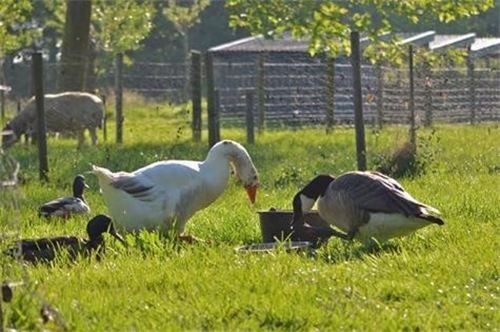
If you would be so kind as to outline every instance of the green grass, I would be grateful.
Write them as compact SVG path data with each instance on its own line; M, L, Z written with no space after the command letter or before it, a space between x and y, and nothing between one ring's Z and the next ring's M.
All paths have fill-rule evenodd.
M408 237L389 241L378 250L370 250L357 243L332 239L313 256L280 251L270 254L241 254L234 251L236 246L261 240L256 210L273 207L290 208L293 194L318 172L337 174L356 168L353 129L339 128L327 136L322 129L271 129L257 136L257 144L247 147L261 175L262 184L254 208L248 203L244 191L233 179L223 196L210 207L196 214L188 223L188 233L213 241L211 245L178 245L161 239L154 233L145 233L136 238L128 235L129 249L110 239L104 260L82 259L70 264L64 257L52 265L23 266L5 257L0 258L2 280L25 280L25 285L15 289L13 302L3 305L5 326L21 330L68 329L78 331L140 330L377 330L496 330L500 329L498 256L499 247L500 129L497 123L473 126L464 125L438 125L435 130L421 129L419 150L426 168L419 176L400 179L407 190L419 199L441 209L446 223L444 227L430 226ZM16 236L31 237L65 234L83 235L87 217L78 217L65 221L38 219L36 210L38 205L50 199L69 193L74 175L90 170L90 162L113 169L129 171L159 159L203 159L207 152L205 132L203 143L196 144L190 141L189 116L182 106L174 109L162 105L146 107L136 105L127 109L123 145L113 144L114 128L110 122L108 142L75 150L76 140L50 138L49 145L50 183L38 183L36 150L30 146L17 145L11 152L21 161L23 182L16 191L0 192L0 232L4 233L0 249L5 248ZM403 142L407 128L394 126L380 132L366 128L369 167L396 142ZM107 212L95 178L87 174L91 188L86 195L94 214ZM60 312L56 320L44 325L39 314L42 303L49 303ZM238 128L223 128L222 137L244 142L245 132Z

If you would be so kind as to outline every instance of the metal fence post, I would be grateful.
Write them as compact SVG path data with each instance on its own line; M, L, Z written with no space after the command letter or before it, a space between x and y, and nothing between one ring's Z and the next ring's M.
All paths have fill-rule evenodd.
M326 110L326 132L329 133L332 131L334 124L334 100L335 92L334 94L335 84L335 58L326 58L327 66L327 71L326 80L327 78L326 87L326 101L327 105Z
M469 54L467 58L467 65L468 87L469 92L470 112L470 123L475 125L476 121L476 89L474 62L473 58Z
M2 89L0 89L0 108L1 118L2 124L5 119L5 91Z
M257 60L257 80L256 84L257 88L258 108L258 115L259 113L258 122L258 127L259 131L264 130L265 126L265 85L265 54L259 53Z
M253 103L253 93L249 91L246 94L246 127L247 139L247 143L252 144L255 142L254 131L254 124Z
M366 170L366 153L364 129L361 81L361 65L360 42L359 31L352 31L350 36L351 42L351 56L353 89L354 109L354 118L356 137L357 169L361 171Z
M218 141L217 137L219 136L217 132L217 114L215 86L214 78L213 65L213 55L209 52L205 52L205 64L207 92L207 111L208 115L207 119L208 125L208 142L210 148Z
M381 64L377 64L376 66L377 82L377 88L376 107L377 115L376 119L377 123L377 127L379 130L383 128L383 117L384 99L383 101L384 95L384 74L383 69Z
M215 89L214 92L214 97L215 111L213 115L214 116L214 120L215 132L214 130L215 136L215 141L217 142L221 140L220 133L220 95L219 90Z
M115 87L115 94L116 102L115 100L116 122L116 143L123 143L123 123L124 119L123 114L123 53L118 53L116 57Z
M408 50L408 55L409 77L409 95L410 127L410 142L413 150L416 146L416 133L415 114L415 110L414 87L414 75L413 52L413 45L409 45Z
M191 89L192 97L191 95L192 103L192 136L194 141L197 142L201 141L202 123L202 97L201 74L201 53L193 50L191 53Z
M41 181L48 181L48 171L49 173L48 165L47 150L45 117L44 104L43 70L43 60L41 52L36 52L32 54L33 64L33 82L36 107L37 129L38 156L39 158L39 177Z
M425 80L424 91L424 107L425 111L424 126L427 127L431 126L433 121L432 106L433 101L432 100L432 72L430 63L426 60L423 67L424 69L424 76Z

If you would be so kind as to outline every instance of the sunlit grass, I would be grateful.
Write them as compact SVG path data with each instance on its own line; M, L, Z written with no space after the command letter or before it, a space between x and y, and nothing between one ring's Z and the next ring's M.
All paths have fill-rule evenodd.
M270 129L257 135L257 144L247 147L261 175L262 183L255 208L249 204L241 187L233 179L222 197L211 206L195 215L188 223L187 231L198 237L212 240L210 245L179 246L152 233L127 237L127 248L107 237L108 247L103 261L83 257L73 264L62 259L54 264L24 267L5 257L0 258L3 280L26 280L26 285L16 289L13 302L4 306L6 326L22 330L67 328L78 331L141 330L353 330L493 330L500 326L498 305L500 296L498 267L500 206L498 192L500 185L500 130L497 124L483 124L472 127L467 125L437 125L435 129L421 129L419 150L426 159L426 170L418 176L399 179L415 197L440 208L446 223L444 227L430 226L411 236L390 241L377 250L333 239L313 256L279 251L272 254L243 254L233 251L237 245L261 241L256 209L290 208L293 195L308 179L321 172L338 174L355 168L354 131L350 128L338 128L327 136L322 128ZM162 104L142 107L140 100L125 110L124 145L115 145L113 118L108 121L108 140L97 145L76 150L76 140L50 138L49 143L49 184L41 184L38 180L36 148L18 143L11 151L22 163L22 182L17 192L1 192L0 229L7 239L0 242L3 250L16 236L33 237L66 234L85 236L86 217L76 217L66 221L38 219L36 210L40 204L55 197L70 194L73 176L90 170L91 163L115 170L130 171L159 159L203 159L207 152L206 131L202 143L192 143L188 111L183 106L172 108ZM379 131L366 127L369 166L373 167L379 153L385 153L406 139L407 127L395 126ZM107 212L95 178L86 173L91 189L85 193L94 214ZM43 324L38 311L43 302L49 303L60 312L59 320ZM244 142L245 134L242 128L222 129L222 137Z

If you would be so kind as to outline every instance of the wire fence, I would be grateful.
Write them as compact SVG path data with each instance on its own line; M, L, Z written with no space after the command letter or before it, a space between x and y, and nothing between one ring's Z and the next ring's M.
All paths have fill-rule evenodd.
M124 90L140 94L149 98L158 98L175 102L181 102L186 100L189 95L189 69L185 64L177 63L135 62L131 65L123 67L122 83ZM30 62L17 64L7 65L5 69L6 82L12 89L9 98L20 99L25 99L33 96L32 78L32 70ZM98 91L105 94L114 90L116 71L114 65L106 70L102 70L101 74L87 74L86 79L87 84L86 89L94 91ZM44 63L44 89L46 93L54 93L58 91L57 83L58 73L63 67L58 63Z
M215 87L219 92L219 106L221 121L236 122L244 122L246 109L245 96L249 91L262 96L262 100L256 104L256 108L265 108L253 114L265 114L265 123L279 123L287 125L306 124L324 124L328 113L332 111L335 124L351 124L354 120L354 110L351 65L346 61L335 61L330 70L326 61L295 55L265 56L262 64L258 56L253 61L243 62L236 62L226 56L215 58ZM420 65L415 67L415 75L414 102L417 122L426 123L434 121L443 122L496 121L500 120L500 70L491 68L476 68L472 74L467 67L431 68ZM369 123L408 123L409 115L409 69L403 67L366 65L362 65L362 81L364 116L365 121ZM328 99L329 94L333 94L333 105L329 106ZM329 70L334 74L329 78Z
M219 97L217 105L221 123L240 124L245 122L246 107L246 93L255 93L254 114L257 122L259 117L268 124L292 125L303 124L324 124L329 111L333 116L333 124L351 124L354 120L351 66L347 59L339 58L334 61L301 53L280 52L275 54L264 54L237 56L214 54L214 85ZM500 121L500 70L483 61L482 65L472 70L463 65L434 68L420 64L415 65L415 81L414 100L417 123L429 124L433 121L452 123L459 122ZM364 117L366 123L408 123L409 111L409 68L386 65L382 66L363 64L362 69L362 78ZM191 66L181 63L136 62L123 68L122 83L123 89L143 96L175 103L188 101L192 96ZM26 98L32 95L30 64L24 63L6 66L6 84L12 87L9 98L18 99ZM112 67L98 75L87 75L87 82L92 82L93 90L103 94L114 92L116 68ZM60 64L46 63L44 70L45 93L57 92L57 76ZM204 70L202 70L201 85L205 86Z

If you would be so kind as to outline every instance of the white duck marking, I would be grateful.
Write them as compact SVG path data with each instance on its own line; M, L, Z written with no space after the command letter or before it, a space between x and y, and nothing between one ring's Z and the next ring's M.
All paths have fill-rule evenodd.
M208 206L222 194L227 185L232 165L236 174L247 190L251 188L255 189L258 184L258 174L248 153L239 143L227 140L218 143L212 147L204 161L169 160L156 162L130 173L124 172L114 173L102 167L93 166L93 171L97 176L106 203L110 213L117 226L127 231L151 230L168 231L175 223L175 230L180 234L184 232L186 222L198 211Z
M73 214L85 214L90 213L90 208L87 204L84 198L83 194L84 188L88 188L85 182L85 178L81 175L77 175L74 180L73 185L73 197L61 197L48 202L41 205L39 209L39 215L47 217L53 216L64 217L68 217Z

